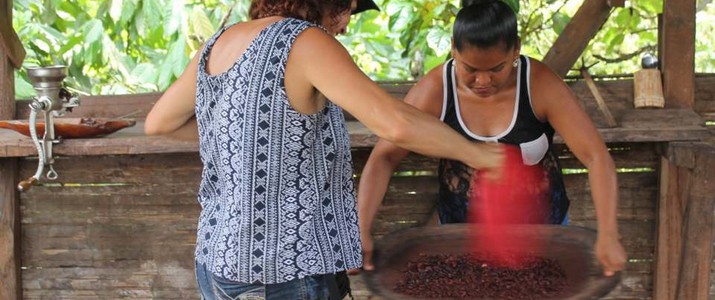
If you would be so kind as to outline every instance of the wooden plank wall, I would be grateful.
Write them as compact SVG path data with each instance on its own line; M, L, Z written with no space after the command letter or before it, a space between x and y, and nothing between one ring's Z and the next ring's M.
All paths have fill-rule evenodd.
M196 299L192 259L196 224L199 211L196 195L200 174L200 162L196 153L178 153L169 155L134 155L60 158L56 164L63 186L51 185L34 187L30 192L21 195L23 281L24 299L110 299L121 298L144 299ZM609 145L618 167L628 171L619 173L620 194L619 221L624 242L630 258L622 283L607 299L649 299L652 294L656 204L658 200L659 144L625 143ZM431 217L436 196L435 160L412 154L399 167L400 175L393 178L388 196L377 220L376 233L380 235L396 230L425 223ZM572 206L570 217L572 224L593 227L595 220L586 174L565 175ZM632 83L627 80L597 83L612 110L626 109L632 98ZM139 111L135 117L141 118L158 94L133 96L120 96L116 108L123 108L116 116ZM575 82L572 87L585 107L596 106L583 82ZM572 170L583 168L561 145L562 168ZM359 148L353 151L357 176L371 149ZM36 167L36 159L22 159L20 170L22 179L31 175ZM403 83L383 86L397 97L401 97L409 87ZM712 91L712 85L699 84L699 91ZM83 99L84 109L91 111L92 100ZM715 103L712 94L699 98ZM593 116L596 124L603 122L598 116ZM707 82L715 82L715 77L707 77Z
M78 157L57 160L56 166L63 186L37 186L21 196L23 263L23 286L25 299L197 299L193 260L193 251L199 207L196 201L201 165L197 154L130 156ZM36 166L34 160L24 160L21 169L23 175L31 174Z
M32 191L21 195L23 264L23 286L25 299L105 299L116 298L149 299L196 299L193 266L193 251L196 223L199 211L196 196L200 173L200 162L196 153L183 154L61 158L56 165L63 186L51 185L33 187ZM619 217L623 239L631 260L623 277L623 284L607 299L646 299L651 294L653 257L655 233L654 222L658 190L656 145L626 144L612 146L614 158L619 168L647 168L644 172L619 173L621 199ZM376 233L380 235L396 230L424 224L432 214L436 197L435 159L412 155L400 165L401 176L394 176L388 195L377 219ZM595 218L585 174L566 175L566 182L572 203L570 218L573 225L595 227ZM370 149L355 149L353 155L358 176ZM563 169L581 169L581 165L562 149ZM21 166L21 176L31 174L36 166L34 160L24 159Z

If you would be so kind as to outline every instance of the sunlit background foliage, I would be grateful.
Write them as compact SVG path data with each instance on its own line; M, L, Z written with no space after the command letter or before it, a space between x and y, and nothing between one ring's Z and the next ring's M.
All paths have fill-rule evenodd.
M27 51L25 66L62 64L69 66L68 86L83 94L124 94L163 91L178 77L202 43L223 25L245 20L249 4L248 0L31 0L14 0L13 24ZM375 0L383 10L366 12L355 17L346 36L339 37L361 68L374 80L414 80L445 60L450 50L451 26L459 6L459 0ZM655 54L657 42L657 16L662 10L662 0L627 0L624 8L615 8L608 21L588 47L575 67L587 66L592 74L629 74L638 70L641 56L648 52ZM541 59L584 0L504 0L519 6L519 28L522 41L522 53ZM696 72L715 73L715 53L712 49L715 39L715 4L710 0L697 0ZM23 69L16 73L17 98L30 98L34 93Z

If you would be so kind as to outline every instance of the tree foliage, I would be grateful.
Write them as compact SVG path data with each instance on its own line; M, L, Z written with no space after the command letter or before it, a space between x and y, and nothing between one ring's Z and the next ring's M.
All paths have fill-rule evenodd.
M162 91L178 77L202 43L223 25L245 20L249 1L221 0L14 0L13 24L28 52L25 66L62 64L69 66L68 85L78 91L89 94L120 94ZM360 67L375 80L407 80L417 78L433 67L444 61L451 49L451 25L459 8L459 0L376 0L382 11L369 11L354 17L349 34L339 38L351 53ZM646 52L655 53L657 42L657 15L662 11L662 0L629 0L624 8L615 8L607 22L585 51L576 67L587 66L592 74L609 74L632 73L638 69L641 55ZM584 0L503 0L518 9L522 53L538 58L543 57ZM715 72L715 54L710 48L715 36L715 4L710 0L698 0L696 51L696 72ZM19 98L26 98L35 94L21 69L16 76L16 90Z

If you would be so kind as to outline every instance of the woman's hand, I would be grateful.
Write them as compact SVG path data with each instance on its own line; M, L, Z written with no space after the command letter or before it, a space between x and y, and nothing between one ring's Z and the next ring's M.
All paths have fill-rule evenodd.
M480 171L486 179L495 180L501 178L502 170L504 164L505 156L503 145L498 143L474 143L474 147L476 151L467 152L467 156L461 161L469 166Z
M612 276L617 272L623 270L627 259L626 252L616 236L603 236L599 233L595 246L595 254L604 271L604 276Z
M374 251L374 240L371 234L369 232L362 235L361 237L363 252L363 265L362 270L368 271L373 271L375 268L372 260ZM360 273L362 269L351 269L346 272L350 275L356 275Z

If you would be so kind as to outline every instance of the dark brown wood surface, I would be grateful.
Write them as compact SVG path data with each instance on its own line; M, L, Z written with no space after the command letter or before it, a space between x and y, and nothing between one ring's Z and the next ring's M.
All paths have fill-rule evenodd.
M715 185L712 181L715 167L715 148L712 144L704 145L689 145L682 147L695 153L695 166L692 170L692 178L688 186L688 200L684 216L685 221L683 225L684 239L683 250L680 257L681 261L676 299L709 299L713 264L713 242L715 238Z
M18 181L17 172L18 163L16 159L0 157L0 287L0 299L22 299L20 264L20 225L19 205L17 193L15 187ZM18 41L11 26L12 14L12 1L0 0L0 119L8 119L14 116L16 108L14 85L14 66L19 66L24 56L24 52L20 44L18 51Z
M23 247L24 273L23 288L28 299L197 299L193 257L196 225L200 208L196 199L201 171L201 165L197 154L175 154L171 155L133 155L80 157L61 159L57 162L60 178L55 184L34 187L31 191L22 195L23 207ZM34 160L23 161L21 171L24 175L34 172Z
M0 299L21 299L22 295L20 266L21 261L20 252L21 241L20 230L20 219L21 221L20 209L16 187L18 181L18 159L0 158L0 279Z
M658 223L658 236L656 248L657 262L654 272L655 278L654 299L660 300L691 299L708 299L710 292L713 255L712 242L715 237L715 220L713 212L715 208L715 186L712 182L712 171L715 166L715 148L712 144L692 143L675 143L670 145L663 162L661 196Z
M20 68L26 54L25 50L12 26L12 8L13 0L0 0L0 48L3 54L0 58L4 59L8 59L11 64L14 68Z
M666 107L693 108L695 97L694 59L695 55L695 9L696 1L690 0L663 0L663 13L661 31L661 38L659 42L661 63L661 68L663 75L663 87Z
M715 75L710 74L710 76L704 76L696 77L695 84L695 101L694 110L702 114L706 114L708 113L715 114Z

